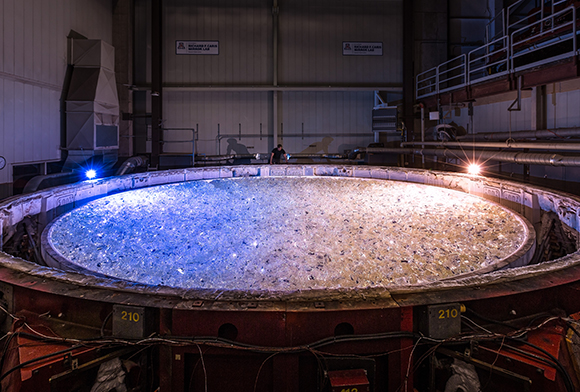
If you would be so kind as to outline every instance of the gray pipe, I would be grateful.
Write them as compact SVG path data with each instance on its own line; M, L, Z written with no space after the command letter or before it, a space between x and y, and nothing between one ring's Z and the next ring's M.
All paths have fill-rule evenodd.
M555 143L531 142L480 142L464 141L460 142L444 141L432 141L426 142L420 141L422 142L405 142L401 143L401 146L405 147L417 145L451 147L483 148L518 149L540 149L555 150L580 151L580 143L567 143L563 142Z
M364 148L355 150L348 156L352 160L358 153L393 154L406 154L425 155L474 160L480 161L483 160L489 160L522 164L556 166L580 166L580 156L563 156L558 154L546 153L503 152L478 150L466 152L461 150L439 149L381 148Z
M146 166L148 161L147 157L141 156L135 156L127 159L121 166L117 171L115 175L120 176L131 172L137 167L141 167Z
M558 137L562 138L576 136L580 136L580 128L576 127L572 128L562 128L542 130L517 131L509 133L505 132L491 133L480 133L464 135L456 138L459 140L480 141L480 140L489 141L506 140L510 138L515 138L519 139L528 138L534 138L538 139L545 138L551 138Z
M79 180L82 174L78 172L60 172L46 175L42 175L36 176L29 180L26 184L23 190L23 194L31 193L41 189L46 189L44 188L70 183L75 182ZM45 184L41 183L45 182Z
M580 156L563 156L558 154L544 153L505 152L487 151L475 150L477 151L467 153L461 150L437 149L424 150L418 149L412 153L420 155L424 154L454 158L467 159L479 161L484 160L489 160L514 163L519 164L542 165L551 166L580 166Z

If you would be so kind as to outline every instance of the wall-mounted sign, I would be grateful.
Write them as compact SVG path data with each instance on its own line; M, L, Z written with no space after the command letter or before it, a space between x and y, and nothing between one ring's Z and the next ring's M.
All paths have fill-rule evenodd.
M219 55L219 41L176 41L176 54L181 55Z
M342 42L342 51L343 55L354 56L382 56L383 52L383 42Z

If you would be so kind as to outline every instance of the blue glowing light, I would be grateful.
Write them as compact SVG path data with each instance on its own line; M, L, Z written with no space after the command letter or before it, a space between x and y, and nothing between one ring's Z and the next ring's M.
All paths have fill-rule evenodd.
M89 170L87 170L85 174L88 179L93 179L97 176L97 172L95 170L91 169Z

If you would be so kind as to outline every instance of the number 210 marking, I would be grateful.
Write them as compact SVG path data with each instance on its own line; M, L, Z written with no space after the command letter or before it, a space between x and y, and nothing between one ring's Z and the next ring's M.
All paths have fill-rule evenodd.
M457 309L454 308L452 309L439 310L439 319L452 318L456 318L459 314Z
M122 314L121 319L124 320L128 321L137 322L140 320L140 316L139 313L123 311L121 312Z

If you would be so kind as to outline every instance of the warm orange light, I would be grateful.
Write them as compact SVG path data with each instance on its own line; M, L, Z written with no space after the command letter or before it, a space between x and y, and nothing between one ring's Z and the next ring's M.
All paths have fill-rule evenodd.
M470 164L467 169L469 175L479 175L481 171L481 166L477 164Z

